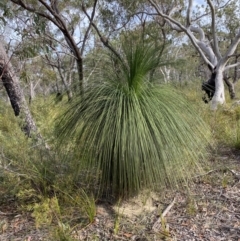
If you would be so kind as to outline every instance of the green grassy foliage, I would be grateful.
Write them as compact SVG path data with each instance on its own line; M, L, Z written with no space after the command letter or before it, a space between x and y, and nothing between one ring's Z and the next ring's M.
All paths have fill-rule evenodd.
M163 186L179 186L180 182L189 178L201 169L199 162L199 156L205 153L205 148L208 143L207 137L208 133L208 128L189 101L171 87L164 85L154 85L149 76L150 71L159 66L161 62L158 57L158 49L140 42L131 43L127 42L123 47L121 58L113 58L113 71L105 75L104 84L95 83L86 89L83 97L74 100L60 122L59 134L62 142L68 142L74 148L75 144L80 156L81 169L85 174L90 173L94 176L99 176L100 189L101 193L107 190L111 193L118 196L135 194L145 187L158 185Z
M15 190L18 189L18 184L22 176L26 174L24 171L18 172L15 167L16 160L20 160L23 162L27 158L29 153L25 152L28 148L29 143L27 139L19 127L19 124L12 111L11 107L6 105L6 103L2 102L0 104L0 183L0 197L4 198L7 189L8 194L14 194Z
M232 108L229 104L224 107L220 107L215 113L208 112L209 119L209 123L211 127L212 131L213 137L217 142L218 144L225 145L232 147L239 148L240 146L240 119L239 117L240 107L236 107Z
M0 205L8 205L9 197L16 202L16 207L25 212L30 212L35 221L37 228L46 227L50 228L50 235L49 240L72 240L71 235L74 226L77 222L74 216L78 212L78 221L80 226L84 226L93 221L96 211L95 200L91 194L86 194L83 189L79 189L73 181L72 173L74 169L73 162L67 163L62 161L55 149L54 124L55 118L61 110L62 103L56 103L52 97L46 100L42 99L36 99L33 103L32 110L39 129L50 146L50 150L46 150L43 146L35 143L34 138L26 138L20 127L21 124L13 114L12 110L8 103L2 102L0 106L0 145L1 149L0 156ZM11 208L15 207L12 203Z
M175 85L175 87L185 93L185 94L190 101L197 103L198 107L199 113L207 124L210 126L211 134L212 135L211 142L215 144L215 146L223 145L231 148L235 148L240 149L240 107L238 104L234 104L237 99L231 101L226 85L225 88L225 92L226 102L223 106L219 106L217 111L210 111L210 105L205 103L201 100L203 93L201 90L201 80L197 80L192 82L187 85ZM235 85L236 95L240 92L238 84Z
M201 102L201 81L180 85L157 85L158 81L152 78L151 71L164 63L156 57L159 50L136 42L133 46L128 42L122 49L121 60L112 56L106 64L107 68L95 77L96 81L91 82L82 98L75 98L71 103L67 103L66 98L59 102L53 96L45 99L37 98L32 102L31 109L39 129L44 138L50 146L50 150L46 150L43 146L35 144L33 138L28 139L21 130L19 121L13 114L11 107L5 102L1 101L0 106L0 206L8 203L9 196L14 197L18 207L31 212L38 227L51 225L52 229L53 240L72 240L72 232L76 226L82 227L93 222L96 214L95 195L99 190L101 194L107 192L116 196L129 196L137 193L146 187L178 187L185 183L201 169L206 152L206 147L210 142L216 145L226 145L236 148L240 148L240 106L233 107L229 104L221 107L215 112L210 111L209 106ZM114 231L117 232L120 218L116 218ZM189 212L195 212L189 201ZM61 142L60 149L57 142L59 135ZM226 186L226 180L222 179L222 186ZM60 115L62 119L59 124L58 119Z

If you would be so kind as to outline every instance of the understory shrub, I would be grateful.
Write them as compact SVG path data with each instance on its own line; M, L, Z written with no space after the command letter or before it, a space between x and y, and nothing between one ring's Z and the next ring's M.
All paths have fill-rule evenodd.
M108 64L113 63L113 67L100 75L104 77L102 81L98 80L87 87L82 97L74 100L64 114L58 126L61 148L68 143L68 151L75 150L79 155L79 175L83 178L94 177L101 193L110 193L116 196L127 196L135 194L145 187L162 186L179 186L201 170L200 160L206 153L205 147L209 144L208 140L209 128L203 121L194 107L182 94L176 91L170 86L156 84L149 72L164 64L159 57L160 50L141 40L137 42L126 41L119 56L112 56Z

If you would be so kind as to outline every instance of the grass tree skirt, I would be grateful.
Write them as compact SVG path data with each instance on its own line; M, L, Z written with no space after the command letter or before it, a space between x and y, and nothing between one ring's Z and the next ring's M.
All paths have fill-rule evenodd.
M150 70L158 66L160 61L155 59L154 48L142 44L123 50L123 60L116 59L119 63L118 74L107 75L104 82L94 84L87 88L82 98L75 100L64 114L59 125L59 130L60 139L65 141L70 140L71 146L79 152L79 175L91 181L97 181L100 192L108 191L116 196L127 196L135 194L145 187L164 186L178 186L183 183L201 170L201 161L206 152L206 147L208 143L208 128L198 114L195 108L179 93L169 86L163 85L156 85L147 77Z

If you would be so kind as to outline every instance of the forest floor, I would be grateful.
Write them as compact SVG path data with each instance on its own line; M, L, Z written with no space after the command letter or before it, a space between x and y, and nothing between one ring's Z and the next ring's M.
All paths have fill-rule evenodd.
M109 240L156 241L161 240L172 241L220 241L224 240L229 241L240 241L240 151L223 148L213 155L210 161L211 165L210 170L203 175L197 176L189 187L178 191L166 191L160 195L149 191L122 203L114 206L108 203L104 202L97 204L97 213L93 223L81 228L76 226L71 231L72 240L87 240L91 241L98 240L105 241ZM13 203L10 199L8 204L0 207L0 241L43 241L58 240L53 238L49 227L36 229L34 220L29 213L17 212ZM65 240L71 240L63 238L58 241Z

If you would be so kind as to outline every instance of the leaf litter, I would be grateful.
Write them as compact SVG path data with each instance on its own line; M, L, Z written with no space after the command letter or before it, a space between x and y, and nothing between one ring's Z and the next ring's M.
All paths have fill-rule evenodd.
M83 227L79 225L72 229L71 236L73 240L90 240L88 241L100 240L104 241L111 240L156 241L160 240L173 241L240 241L240 152L224 148L212 158L211 163L212 169L204 175L197 176L188 188L180 190L176 192L169 190L159 194L148 191L144 192L140 195L116 205L112 205L104 201L97 203L97 213L94 222ZM18 213L16 207L9 202L9 205L4 205L0 206L0 241L47 241L56 240L51 235L50 227L36 229L34 220L29 213Z

